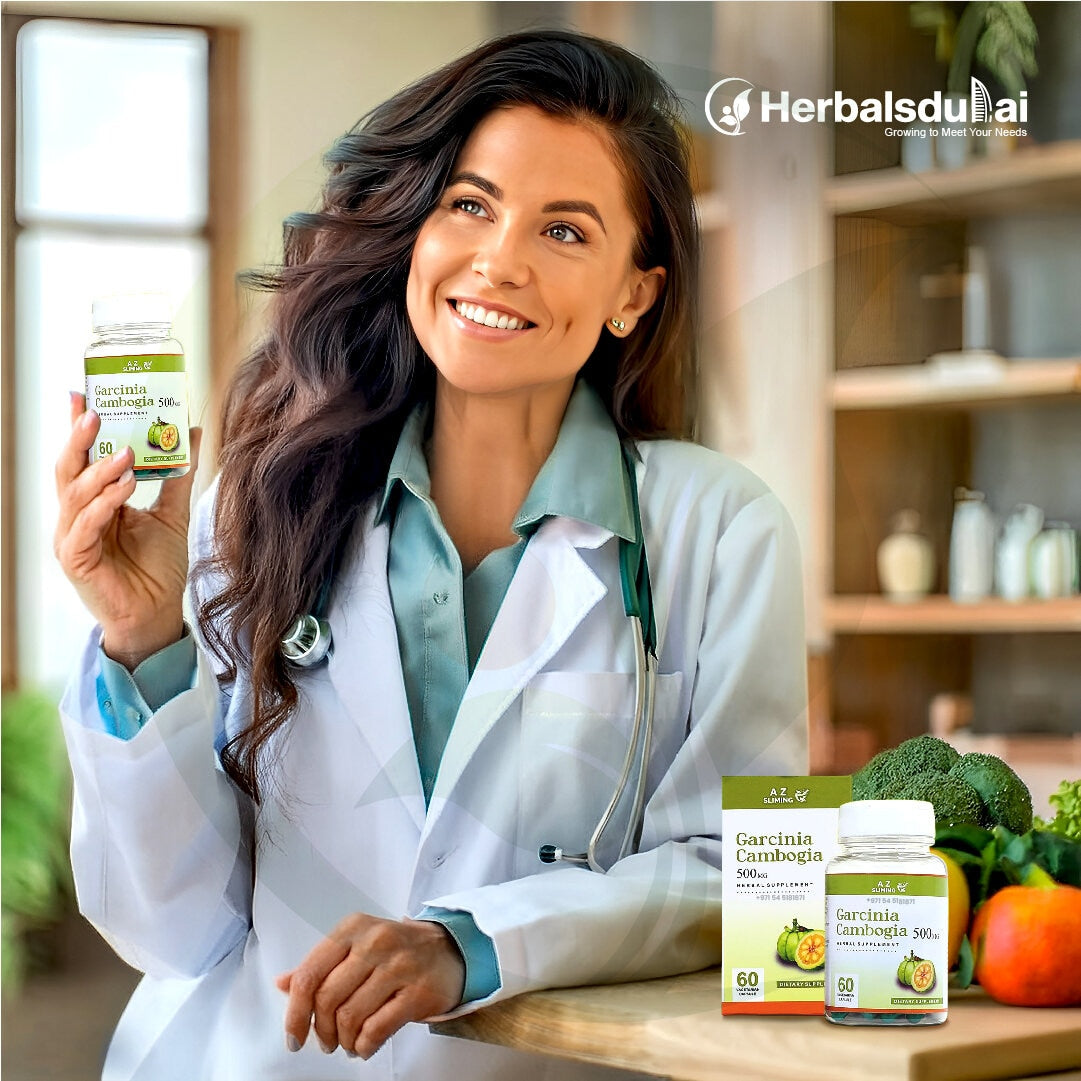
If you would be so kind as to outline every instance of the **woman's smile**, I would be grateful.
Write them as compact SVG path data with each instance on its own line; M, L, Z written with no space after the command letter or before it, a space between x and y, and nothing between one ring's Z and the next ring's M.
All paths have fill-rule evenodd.
M447 302L452 310L465 322L472 325L465 328L470 330L480 325L487 329L495 329L515 332L530 329L536 325L520 314L494 304L486 307L480 303L462 299L453 298Z

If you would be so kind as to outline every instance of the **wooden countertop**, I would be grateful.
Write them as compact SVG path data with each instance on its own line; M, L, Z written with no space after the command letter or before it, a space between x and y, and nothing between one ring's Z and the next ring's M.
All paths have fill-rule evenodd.
M915 1027L847 1027L832 1024L821 1017L721 1015L721 977L718 968L685 976L619 985L551 990L523 995L462 1017L431 1025L434 1032L686 1081L908 1081L994 1081L1050 1074L1060 1080L1081 1078L1081 1066L1081 1009L1033 1009L999 1005L977 988L950 992L948 1021L942 1025Z

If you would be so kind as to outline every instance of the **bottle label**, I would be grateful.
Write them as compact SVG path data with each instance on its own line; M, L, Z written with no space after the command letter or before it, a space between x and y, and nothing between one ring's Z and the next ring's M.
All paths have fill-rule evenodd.
M880 874L826 874L826 1010L865 1013L942 1013L947 1009L948 955L947 935L948 919L947 880L945 875L884 873Z
M188 406L184 357L180 353L130 356L86 358L86 407L97 412L101 419L100 431L90 452L90 462L98 461L128 445L134 450L134 470L137 477L159 475L164 471L186 468L189 464Z

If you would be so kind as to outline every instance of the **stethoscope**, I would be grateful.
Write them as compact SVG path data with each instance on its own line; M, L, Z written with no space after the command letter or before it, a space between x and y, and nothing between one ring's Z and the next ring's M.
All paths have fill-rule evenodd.
M634 540L619 539L619 566L624 609L632 628L635 652L635 704L632 728L617 785L590 838L585 853L569 853L554 844L543 844L538 851L539 859L546 864L561 862L584 866L601 873L606 869L598 862L597 851L626 792L636 760L638 772L630 815L615 862L638 849L643 826L648 762L652 742L657 661L656 652L656 625L639 503L633 451L623 445L624 476L631 507L635 534ZM314 668L327 657L332 648L332 632L326 617L332 580L328 576L321 589L313 612L298 617L281 642L281 651L287 661L300 668Z

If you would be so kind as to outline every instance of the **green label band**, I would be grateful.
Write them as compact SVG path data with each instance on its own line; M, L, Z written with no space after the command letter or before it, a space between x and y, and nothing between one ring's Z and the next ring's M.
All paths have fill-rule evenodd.
M183 354L153 354L132 356L86 358L85 363L85 371L88 376L100 376L123 375L134 376L150 373L181 372L185 370L184 358Z
M766 809L787 810L813 808L835 808L851 800L851 776L727 776L722 778L722 808L727 810L738 809Z
M947 880L945 876L908 874L895 875L853 874L826 874L826 895L891 896L916 896L947 897Z

